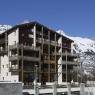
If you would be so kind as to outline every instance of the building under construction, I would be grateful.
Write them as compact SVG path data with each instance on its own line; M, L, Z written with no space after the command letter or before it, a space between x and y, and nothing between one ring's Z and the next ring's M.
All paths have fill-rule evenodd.
M38 82L43 83L49 82L58 81L58 83L61 83L65 81L71 81L72 79L72 74L74 67L78 66L78 62L74 60L78 57L77 56L76 54L73 54L72 45L73 47L73 41L70 39L51 29L37 22L30 22L28 23L27 23L16 25L10 29L1 34L0 35L0 74L0 80L3 81L20 81L24 83L24 85L31 85L36 77Z

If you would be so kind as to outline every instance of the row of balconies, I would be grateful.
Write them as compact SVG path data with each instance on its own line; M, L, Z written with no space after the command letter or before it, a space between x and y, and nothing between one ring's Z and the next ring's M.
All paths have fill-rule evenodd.
M78 57L79 55L78 54L70 53L66 52L68 53L64 52L63 53L59 52L56 52L55 54L55 52L51 54L56 55L54 54L59 55L63 54L61 55L63 56L67 56L65 55L69 56ZM37 47L35 48L32 46L23 46L24 51L25 50L32 50L39 51L41 49ZM17 47L21 48L22 46L23 45L13 45L9 46L9 49L16 49Z

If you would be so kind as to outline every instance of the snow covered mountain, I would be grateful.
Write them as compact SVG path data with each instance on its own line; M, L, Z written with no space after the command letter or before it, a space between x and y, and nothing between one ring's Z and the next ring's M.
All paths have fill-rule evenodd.
M79 53L81 58L81 62L83 65L84 70L87 72L92 72L95 68L94 69L95 65L95 41L87 38L77 37L70 37L73 41L74 39L74 51L75 49L76 53Z
M7 30L11 28L13 26L7 25L0 25L0 34Z
M92 52L95 52L95 41L87 38L77 37L68 37L71 38L73 41L74 39L74 45L76 52L80 52L78 53L82 52L80 53L90 51Z
M84 71L87 73L88 72L92 72L94 70L95 72L94 68L95 70L95 40L89 39L89 38L75 37L68 36L63 32L65 31L60 30L56 32L60 33L65 36L73 40L74 41L73 50L80 55L80 59L81 57L80 62L82 63Z

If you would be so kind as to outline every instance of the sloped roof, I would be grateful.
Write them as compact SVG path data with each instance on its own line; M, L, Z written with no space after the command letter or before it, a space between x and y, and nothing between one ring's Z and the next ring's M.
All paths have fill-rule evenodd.
M20 24L18 24L7 30L1 34L0 35L4 35L7 31L7 34L11 33L9 32L13 32L11 31L17 28L23 27L23 26L36 25L42 26L47 29L53 32L55 32L60 35L62 34L60 34L53 30L44 25L41 24L36 21L34 21L32 22ZM61 35L66 39L72 42L74 41L70 39L65 36Z

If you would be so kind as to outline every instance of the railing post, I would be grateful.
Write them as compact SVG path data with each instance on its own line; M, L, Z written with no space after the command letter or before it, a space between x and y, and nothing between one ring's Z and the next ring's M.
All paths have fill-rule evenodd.
M37 83L36 79L35 81L34 79L34 95L39 95L39 89Z
M86 84L82 83L80 85L80 95L85 95L85 85Z
M67 83L68 94L66 95L71 95L71 84L69 83Z
M53 90L53 95L57 95L57 82L56 80L53 84L53 88L52 86Z

